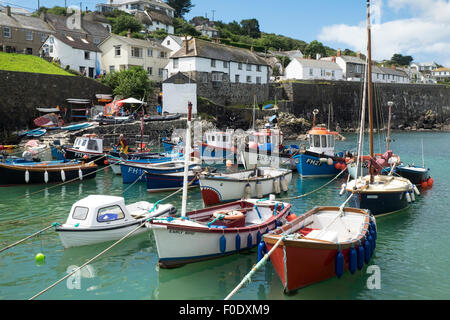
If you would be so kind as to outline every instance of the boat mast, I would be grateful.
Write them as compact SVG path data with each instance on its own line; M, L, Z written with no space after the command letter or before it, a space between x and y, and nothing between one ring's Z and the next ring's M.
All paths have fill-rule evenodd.
M182 202L182 209L181 216L184 217L186 216L187 191L188 187L188 177L189 165L191 149L191 120L192 108L192 104L190 101L188 104L188 113L187 124L185 144L185 151L184 155L185 159L184 168L183 187Z
M374 157L373 140L373 117L372 112L373 114L372 97L373 93L372 92L372 71L371 48L371 33L370 10L370 0L367 0L367 31L368 43L367 47L368 55L367 73L368 85L368 106L369 118L370 140L370 157L372 158ZM373 183L373 170L374 168L370 162L369 163L370 182Z
M391 120L391 109L393 104L394 103L390 101L388 102L389 110L388 125L387 132L387 136L386 140L387 146L387 151L389 151L391 139L390 138Z

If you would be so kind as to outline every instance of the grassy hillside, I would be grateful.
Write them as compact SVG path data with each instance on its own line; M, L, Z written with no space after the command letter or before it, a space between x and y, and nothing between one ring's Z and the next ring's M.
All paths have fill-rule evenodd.
M23 72L40 73L48 74L65 75L73 75L59 67L40 58L36 56L21 54L17 54L0 52L0 70L13 71Z

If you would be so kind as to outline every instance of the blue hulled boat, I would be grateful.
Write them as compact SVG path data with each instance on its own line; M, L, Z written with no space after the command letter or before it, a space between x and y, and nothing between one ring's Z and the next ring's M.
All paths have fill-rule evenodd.
M176 190L183 187L184 175L184 170L179 172L169 173L146 173L147 192L160 192L165 191ZM190 187L199 186L199 181L193 171L188 171L188 183L191 183Z

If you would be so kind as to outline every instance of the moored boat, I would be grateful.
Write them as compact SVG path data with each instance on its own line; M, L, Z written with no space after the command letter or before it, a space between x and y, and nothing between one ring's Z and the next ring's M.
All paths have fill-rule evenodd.
M429 173L430 169L428 168L411 165L401 165L394 168L394 173L411 181L415 185L420 186L423 188L432 187L434 180L431 178Z
M183 187L184 171L168 173L146 173L147 192L158 192L174 190L181 189L179 188ZM188 171L188 182L190 187L197 187L199 184L198 176L195 171L199 171L194 168Z
M199 178L203 202L207 206L218 204L222 202L235 201L244 198L259 198L271 194L278 194L282 191L287 191L292 178L292 170L281 168L260 167L252 170L245 170L233 173L216 173L202 172Z
M167 268L175 267L190 263L217 258L257 246L263 235L276 227L277 223L284 223L286 215L290 212L291 205L283 202L267 200L248 199L189 212L184 216L173 219L156 218L150 220L145 224L153 231L156 243L160 267Z
M268 252L280 241L278 245L270 255L271 262L284 287L286 293L336 276L341 277L348 269L353 274L357 269L361 270L364 263L368 263L375 247L376 233L375 219L366 210L351 208L329 207L316 207L299 216L288 217L290 222L264 235L263 240Z
M86 134L80 137L76 137L73 146L67 146L51 145L52 155L56 155L57 159L60 160L66 159L68 160L79 159L83 159L87 161L94 161L98 165L104 165L106 155L103 149L103 139L99 138L96 134Z
M79 130L86 128L87 128L93 125L92 123L86 122L82 122L84 123L79 123L66 126L59 128L62 130L74 131Z
M80 163L76 161L65 162L61 161L48 161L30 162L23 160L13 161L0 162L0 185L23 184L39 184L63 182L75 179L90 179L95 177L98 166L93 163Z
M123 197L99 195L91 195L80 200L73 204L66 222L62 225L57 227L56 230L59 234L62 243L65 248L88 245L108 241L119 240L137 227L142 224L142 228L133 233L133 236L149 230L143 224L145 220L153 217L173 215L176 213L176 208L169 204L155 204L145 201L141 201L127 205L126 206Z

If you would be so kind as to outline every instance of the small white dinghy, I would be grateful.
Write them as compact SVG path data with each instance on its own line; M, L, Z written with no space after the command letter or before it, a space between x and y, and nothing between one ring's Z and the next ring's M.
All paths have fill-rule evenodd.
M102 242L118 240L136 228L147 219L154 217L173 215L176 213L177 209L170 204L158 204L153 210L154 204L145 201L141 201L127 205L126 206L123 197L100 195L91 195L74 203L66 222L62 225L56 228L62 243L65 248L88 245ZM133 233L133 236L149 230L144 225L141 229Z

